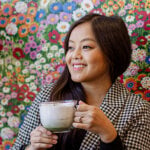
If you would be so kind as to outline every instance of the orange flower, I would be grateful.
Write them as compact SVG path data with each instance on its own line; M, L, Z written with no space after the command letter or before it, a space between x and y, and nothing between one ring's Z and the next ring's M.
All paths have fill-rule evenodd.
M140 91L136 90L138 91L133 92L138 95L142 98L144 99L144 95L142 91Z
M27 14L32 16L35 17L36 16L37 8L35 7L29 7L27 13Z
M23 75L18 75L17 81L24 83L25 80Z
M114 14L113 10L112 12L111 10L108 14L109 16L113 16Z
M121 8L124 7L125 2L123 1L119 1L118 4Z
M139 76L138 74L137 81L141 81L144 76L145 78L146 74L140 74Z
M25 24L28 25L30 25L34 20L33 16L31 16L27 15L26 18Z
M35 22L34 22L30 24L29 28L29 32L32 34L36 33L38 30L38 24Z
M11 22L17 24L18 24L18 20L16 15L11 15L9 19L10 24Z
M113 6L113 10L118 10L119 8L120 7L116 4L114 5Z
M8 75L6 76L11 78L12 76L11 72L7 72L6 74Z
M135 12L133 10L129 10L128 13L129 14L133 14Z
M109 1L108 4L108 5L112 6L114 4L113 1Z
M3 5L3 9L2 12L4 16L7 16L12 14L13 10L10 4L7 3Z
M11 83L7 82L6 81L5 86L9 86L10 84Z
M20 14L17 15L18 23L23 24L21 23L25 23L26 19L26 16L25 15L20 13Z
M103 6L103 8L107 9L108 7L109 6L105 3Z
M21 70L21 68L19 67L18 68L17 66L16 71L18 74Z
M13 7L19 0L14 0L12 3Z
M21 25L18 30L19 36L22 37L26 37L28 33L28 27L25 25Z

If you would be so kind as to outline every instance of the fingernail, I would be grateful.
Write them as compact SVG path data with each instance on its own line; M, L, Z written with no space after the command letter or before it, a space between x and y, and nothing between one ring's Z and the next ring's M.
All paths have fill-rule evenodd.
M58 136L54 135L51 137L56 140L58 139Z
M55 144L58 142L55 140L52 141L54 145Z

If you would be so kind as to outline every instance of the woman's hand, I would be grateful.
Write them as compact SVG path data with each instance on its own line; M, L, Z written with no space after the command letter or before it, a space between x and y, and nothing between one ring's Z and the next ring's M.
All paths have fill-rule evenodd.
M57 135L51 134L53 133L47 130L41 126L38 127L34 130L32 131L30 135L30 139L31 145L27 146L29 147L25 149L28 150L44 150L48 148L50 148L55 144L57 143L57 139L58 139Z
M107 143L111 142L117 137L117 133L113 125L107 117L99 107L94 106L86 104L81 101L80 100L79 105L77 108L77 112L76 110L75 115L73 126L76 128L79 128L87 130L92 132L98 134L103 142Z

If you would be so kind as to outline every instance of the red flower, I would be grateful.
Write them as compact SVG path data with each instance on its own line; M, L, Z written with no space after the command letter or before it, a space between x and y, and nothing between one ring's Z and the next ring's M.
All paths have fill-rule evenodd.
M136 20L144 20L142 21L146 20L147 16L147 12L145 11L141 11L136 13L138 14L134 17L136 17Z
M23 101L25 97L24 94L25 93L18 93L17 98L19 101Z
M18 92L19 90L19 85L15 84L12 84L11 87L11 92Z
M13 51L13 55L16 59L20 60L20 59L25 57L25 56L22 49L17 47L17 49L16 47Z
M36 94L32 92L28 92L26 97L32 101L33 101L36 95L34 95Z
M147 43L147 39L143 36L139 36L141 37L138 37L136 43L138 46L143 45L145 45Z
M2 145L2 137L0 137L0 145Z
M15 114L19 113L20 110L18 106L13 106L11 110L12 113Z
M144 25L144 29L146 30L150 30L150 20L149 20L145 22Z
M32 6L30 7L36 7L37 9L38 5L36 2L31 1L31 3L30 1L27 5L28 7Z
M23 91L24 93L29 91L29 89L28 85L24 84L25 85L22 85L20 89L22 93Z
M0 45L0 51L4 50L3 49L3 45L1 43Z
M51 43L57 43L60 38L60 37L59 33L55 30L51 31L53 32L49 32L48 37L49 35L49 39Z

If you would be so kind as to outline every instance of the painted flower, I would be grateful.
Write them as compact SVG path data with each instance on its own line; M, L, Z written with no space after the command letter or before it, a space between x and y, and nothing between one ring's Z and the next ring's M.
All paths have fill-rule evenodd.
M9 18L9 22L11 23L18 24L18 19L16 15L11 15Z
M32 1L30 1L27 5L28 7L32 6L37 8L38 6L38 4L36 2Z
M17 24L12 23L8 23L10 24L7 24L6 29L7 34L11 35L15 35L17 33L18 29L16 25Z
M3 90L4 93L9 93L10 92L10 88L9 87L5 87L4 85Z
M17 59L19 60L25 57L25 56L22 49L18 47L14 49L13 52L13 56Z
M1 137L4 139L12 139L15 134L14 131L7 127L6 128L2 128L1 131Z
M134 78L130 78L126 79L124 84L125 86L129 91L134 90L134 92L137 88L137 83Z
M76 9L74 12L73 10L73 15L72 16L75 21L80 19L82 17L86 15L86 12L80 8Z
M72 1L73 2L66 2L63 6L63 11L67 13L72 13L76 8L76 3Z
M144 29L150 31L150 20L148 20L144 22Z
M25 23L26 19L26 16L25 15L20 13L20 14L17 15L17 19L19 24L21 24Z
M46 8L47 7L49 2L51 1L47 0L40 0L40 7L42 8Z
M134 16L130 15L129 14L126 18L126 22L133 22L135 18Z
M149 64L150 64L150 56L147 56L145 60L146 63Z
M46 79L46 84L50 84L53 80L53 78L51 74L50 74L46 76L45 81Z
M13 114L18 114L20 111L19 107L17 106L12 106L11 111Z
M144 93L141 91L137 90L133 93L141 97L142 98L144 98Z
M141 37L138 37L136 43L138 46L143 45L145 45L147 43L147 39L143 36L139 36Z
M25 97L24 93L18 93L17 98L18 101L23 101Z
M13 10L10 4L7 3L3 5L2 14L5 16L7 16L10 15L8 16L12 15Z
M86 11L89 12L94 8L93 3L92 4L91 0L83 0L81 4L81 8Z
M142 21L146 20L147 16L147 12L145 11L141 11L136 13L138 14L134 17L136 17L136 20L144 20Z
M46 13L44 9L41 9L37 11L36 16L36 20L37 22L41 22L44 18L46 15Z
M56 66L56 68L57 72L62 73L65 67L65 65L64 64L60 64Z
M26 18L25 24L28 25L30 25L34 20L32 16L27 15Z
M57 43L58 39L59 41L60 36L58 32L56 31L58 30L54 30L51 32L49 32L48 37L49 35L49 39L51 43Z
M49 24L53 24L51 25L57 24L59 19L58 15L54 14L51 14L47 16L47 23Z
M62 12L60 14L60 20L64 22L67 21L65 22L70 22L71 20L72 15L68 13Z
M36 59L37 52L36 51L32 51L31 53L30 51L30 57L32 60Z
M70 24L67 22L60 22L58 23L56 28L57 28L59 32L65 33L69 30Z
M96 8L98 9L94 9L90 12L93 13L102 15L106 15L105 14L101 8Z
M28 92L26 97L32 101L34 100L36 96L35 93L31 92Z
M32 34L36 33L38 30L38 24L36 22L32 22L34 23L31 23L29 28L29 32Z
M136 23L136 27L138 28L142 28L144 24L144 21L140 20L139 19Z
M8 105L8 99L5 98L1 100L1 104L4 105Z
M17 13L23 13L23 14L27 12L27 4L24 2L19 1L19 2L16 3L15 8Z
M2 28L6 27L6 26L8 22L7 23L7 18L3 17L0 17L0 28Z
M21 92L25 93L29 91L29 88L27 84L23 84L20 88Z
M49 9L50 11L51 12L55 14L60 13L61 12L63 7L62 4L63 3L57 2L51 4Z
M35 17L37 12L37 8L35 7L29 7L27 13L27 15L34 17Z
M141 83L143 88L148 89L150 89L150 77L144 77L143 79L142 77Z
M8 118L8 125L11 127L18 128L20 122L18 117L12 116Z
M118 16L125 16L126 15L126 11L122 9L121 9L118 14L120 15Z
M150 90L145 90L144 93L144 99L148 101L150 101Z

